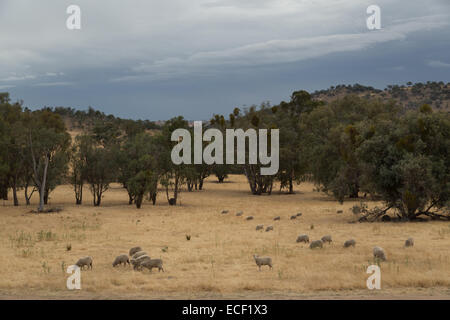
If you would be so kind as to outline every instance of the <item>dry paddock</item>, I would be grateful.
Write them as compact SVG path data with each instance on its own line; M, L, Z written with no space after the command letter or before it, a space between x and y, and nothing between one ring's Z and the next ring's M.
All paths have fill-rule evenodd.
M11 201L5 201L0 208L0 298L273 298L330 298L425 297L450 298L450 223L434 221L418 223L354 223L355 217L349 209L359 201L349 201L341 205L326 195L313 191L313 185L306 183L296 187L297 194L291 195L275 193L270 196L253 196L249 192L244 176L231 176L227 183L217 184L211 176L206 182L203 191L183 192L180 200L181 206L169 207L163 193L159 193L156 207L146 202L141 210L127 204L127 193L116 184L106 192L101 207L92 207L92 197L86 187L84 205L76 207L71 186L59 186L51 195L51 206L62 207L63 212L37 215L29 212L36 207L13 207ZM111 267L114 257L137 245L141 246L151 257L163 259L165 272L138 272L129 267ZM372 249L376 245L383 247L387 254L388 261L381 263L382 289L376 292L366 290L367 266L373 264ZM69 292L66 287L66 268L85 254L93 257L93 271L82 271L81 291ZM318 250L310 250L307 244L296 244L297 235L306 233L312 241L330 233L334 242ZM271 271L265 267L259 273L252 257L254 253L272 257L274 267ZM257 224L274 225L274 231L268 232L254 230ZM357 243L355 248L343 248L344 241L353 237ZM415 238L415 247L404 249L404 241L409 237ZM303 214L297 220L289 220L290 216L299 212ZM255 216L253 221L245 221L247 215ZM234 213L243 210L244 214L239 218ZM273 221L274 216L281 216L281 221ZM221 214L221 210L229 210L229 214ZM337 214L336 210L343 210L343 214ZM378 203L369 202L370 207ZM188 242L186 235L192 236Z

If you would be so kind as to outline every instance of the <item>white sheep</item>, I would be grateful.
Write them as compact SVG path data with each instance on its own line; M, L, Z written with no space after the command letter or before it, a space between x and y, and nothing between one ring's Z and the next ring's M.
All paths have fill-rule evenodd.
M351 239L344 242L344 247L346 248L351 247L349 246L355 247L356 243L357 242L353 239Z
M146 255L148 254L144 251L138 251L140 252L136 252L132 257L132 259L136 259L140 257L141 256Z
M414 239L412 238L408 238L405 242L405 247L410 247L414 246Z
M312 241L310 245L310 249L321 248L323 247L323 243L322 240L314 240L316 241Z
M301 235L299 235L296 240L297 244L298 243L302 242L309 243L309 236L305 234Z
M257 255L253 255L255 261L257 266L258 266L260 272L261 268L261 266L266 265L271 269L273 268L272 263L272 259L269 257L260 257Z
M128 255L124 254L117 256L112 264L113 266L114 267L118 265L123 264L126 266L127 262L129 265L130 263Z
M76 265L82 269L86 266L91 269L92 269L92 265L93 261L92 257L88 256L86 257L80 258L76 263Z
M131 257L136 253L140 251L142 251L141 247L137 246L138 247L134 247L129 250L129 256L131 256Z
M161 259L149 259L151 260L146 260L140 263L140 266L146 268L150 270L150 272L151 272L153 268L158 268L159 273L161 271L165 272L164 271L163 267L163 263Z
M373 254L375 259L378 259L382 261L386 261L386 255L384 251L385 250L380 247L376 246L373 249Z

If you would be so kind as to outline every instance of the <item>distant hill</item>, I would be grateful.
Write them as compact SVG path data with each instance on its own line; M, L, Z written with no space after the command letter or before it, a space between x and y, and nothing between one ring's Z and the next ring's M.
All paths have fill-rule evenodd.
M310 93L313 99L328 102L345 96L350 94L354 94L364 98L379 98L386 101L393 99L405 107L405 109L415 109L424 104L429 104L433 109L450 112L450 83L434 82L429 82L425 83L417 83L413 84L410 82L405 85L390 85L383 90L377 89L370 86L364 86L359 84L349 85L337 85L324 90L320 90ZM52 108L45 108L61 115L64 120L69 131L78 132L91 129L100 124L117 126L125 131L139 128L150 131L153 130L159 130L165 121L136 120L122 119L113 115L108 115L91 107L86 110L77 110L73 108L65 107L56 107ZM193 124L191 120L190 125Z
M366 98L379 98L383 100L389 100L393 99L407 109L415 109L424 104L428 104L434 109L445 111L450 111L450 83L438 82L429 82L425 83L414 83L409 82L405 85L389 85L384 90L376 89L372 87L358 84L350 85L339 85L330 87L329 89L316 91L311 94L314 99L328 102L349 94L354 94Z

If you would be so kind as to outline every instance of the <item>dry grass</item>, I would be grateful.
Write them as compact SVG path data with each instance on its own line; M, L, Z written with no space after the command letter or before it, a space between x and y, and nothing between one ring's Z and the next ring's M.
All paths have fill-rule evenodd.
M217 184L212 178L206 182L204 191L181 193L181 206L169 207L162 193L156 207L146 203L141 210L126 204L128 199L124 190L117 186L106 192L102 207L93 208L89 190L85 190L85 205L74 206L74 196L70 186L59 187L51 195L51 205L65 208L61 213L35 215L27 212L34 208L13 207L10 201L0 207L0 254L2 258L0 273L0 297L9 295L26 296L34 292L42 297L49 295L67 297L65 269L80 257L88 255L93 257L93 271L82 271L82 292L106 298L110 297L181 296L213 297L218 294L244 298L256 294L268 295L277 293L281 295L335 293L345 295L351 292L369 292L365 287L367 276L366 267L373 263L372 249L376 244L386 250L388 261L381 264L383 291L415 290L431 294L437 290L445 296L450 296L450 224L443 222L409 223L350 223L355 220L350 209L356 202L347 202L341 205L325 195L312 191L312 184L302 184L295 195L252 196L243 176L231 176L231 183ZM113 258L138 244L154 258L163 258L166 273L133 272L129 267L112 267ZM302 233L307 233L312 241L326 234L332 234L333 243L320 250L310 250L306 244L296 244L296 237ZM273 272L265 268L259 273L252 257L254 253L271 256L274 263ZM274 225L273 232L255 231L256 224ZM343 249L343 242L353 237L357 242L356 248ZM404 240L411 236L415 238L414 248L403 248ZM298 220L289 220L290 216L298 212L304 213ZM244 210L244 216L236 217L234 213ZM245 221L246 215L253 215L255 220ZM231 211L226 215L220 213L224 209ZM279 214L282 221L272 221ZM344 210L344 214L335 214L339 209ZM186 235L192 235L188 242Z

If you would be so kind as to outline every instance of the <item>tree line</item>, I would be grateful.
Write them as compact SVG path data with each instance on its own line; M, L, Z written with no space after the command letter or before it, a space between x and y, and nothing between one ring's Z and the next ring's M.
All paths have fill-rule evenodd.
M349 95L327 103L313 99L307 91L295 91L289 101L272 106L266 103L241 110L236 108L228 116L216 115L203 127L220 129L225 134L225 129L279 129L280 167L276 176L264 176L260 174L261 164L219 165L173 164L170 157L172 149L177 142L171 141L171 133L177 128L193 129L183 117L176 117L167 121L156 130L149 130L148 122L136 121L96 121L72 140L59 112L47 108L35 111L23 108L21 101L12 103L7 93L0 94L0 198L7 199L8 191L12 190L14 205L19 205L17 194L22 189L27 205L35 192L39 195L39 211L43 211L51 193L58 185L69 183L73 186L76 204L81 206L86 188L91 192L94 206L100 206L103 195L113 182L120 183L127 191L130 203L140 208L145 198L155 204L159 193L172 205L176 205L180 192L185 188L189 191L201 190L205 179L212 174L222 183L230 173L240 173L246 176L250 192L255 195L272 194L274 185L279 186L279 192L294 193L295 186L303 181L314 181L318 191L326 192L341 202L349 198L367 197L382 200L385 206L370 213L378 217L392 209L402 220L412 220L424 216L441 219L448 219L450 184L449 180L450 120L448 113L435 111L427 104L416 110L406 110L395 103Z

